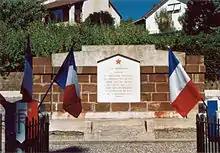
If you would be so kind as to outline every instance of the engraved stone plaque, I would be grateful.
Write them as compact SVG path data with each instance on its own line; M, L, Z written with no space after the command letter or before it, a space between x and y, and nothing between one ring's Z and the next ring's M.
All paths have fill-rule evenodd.
M106 103L110 102L115 103L140 102L140 62L131 58L118 54L108 58L98 61L97 71L98 85L98 102L102 103Z

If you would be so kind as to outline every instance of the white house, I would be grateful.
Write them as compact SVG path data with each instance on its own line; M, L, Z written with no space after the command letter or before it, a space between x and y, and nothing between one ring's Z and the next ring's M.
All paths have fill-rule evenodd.
M180 30L182 29L182 25L179 23L178 18L184 14L187 7L187 2L190 0L159 0L161 1L157 4L153 6L153 8L142 17L133 23L138 24L145 24L146 29L148 29L151 34L154 33L159 33L159 31L157 23L155 21L155 16L158 11L158 13L163 9L165 9L171 14L173 23L174 23L174 27L176 30Z
M90 14L95 12L106 11L110 13L114 19L115 23L115 25L119 25L120 23L121 18L122 18L120 14L110 1L111 0L48 0L44 2L46 9L53 13L54 19L56 22L62 22L77 23L84 22L85 20Z

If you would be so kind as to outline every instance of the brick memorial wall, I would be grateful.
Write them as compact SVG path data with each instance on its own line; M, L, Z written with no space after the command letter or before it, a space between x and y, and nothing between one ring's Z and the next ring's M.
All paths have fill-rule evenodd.
M140 84L141 88L141 102L133 103L97 103L97 66L77 66L78 76L79 83L80 87L83 110L81 117L85 117L86 113L93 112L91 113L103 112L101 113L110 112L153 112L155 117L166 117L166 113L174 111L169 103L169 97L168 74L168 66L140 66L140 73L141 80ZM60 67L52 67L52 60L51 56L46 58L34 58L33 61L34 83L33 96L35 99L40 101L48 88L52 79ZM184 67L186 71L201 93L204 97L204 75L205 69L203 56L185 56L185 63ZM65 114L65 112L62 108L63 92L55 82L53 86L43 103L46 110L55 112L61 116L63 115L69 117ZM197 107L193 108L197 110Z

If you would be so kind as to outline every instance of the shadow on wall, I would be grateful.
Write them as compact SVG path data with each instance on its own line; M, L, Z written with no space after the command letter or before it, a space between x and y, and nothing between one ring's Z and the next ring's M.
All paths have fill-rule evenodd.
M220 81L213 81L209 80L211 81L205 81L205 89L208 90L220 90Z
M70 147L58 150L49 152L52 153L69 153L67 152L72 153L87 153L89 150L89 148L85 148L77 146L74 146Z
M5 78L1 76L0 77L0 91L20 91L22 80L23 76L23 72L12 72L9 74L10 75Z

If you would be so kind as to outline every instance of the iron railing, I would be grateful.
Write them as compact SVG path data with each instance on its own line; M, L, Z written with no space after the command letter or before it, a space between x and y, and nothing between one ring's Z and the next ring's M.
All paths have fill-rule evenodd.
M45 116L39 117L39 119L38 121L33 119L32 117L32 121L28 121L27 117L26 120L26 124L27 122L25 129L27 129L25 134L26 138L24 144L25 152L30 153L34 153L49 152L49 116L47 115Z
M197 153L220 153L220 129L219 131L220 125L220 120L215 118L212 120L208 117L206 113L198 113L196 117L196 122L197 140Z
M10 136L6 136L7 129L6 128L3 132L2 127L4 121L2 119L2 114L0 114L0 152L4 151L5 152L18 152L15 150L19 148L22 152L31 153L38 153L49 152L49 114L38 116L38 120L35 120L33 117L32 120L31 120L26 117L25 120L27 121L23 124L25 124L25 141L22 143L18 143L20 142L16 141L16 132L10 133ZM5 149L3 149L3 145L2 145L4 141L4 136L5 138ZM6 139L6 137L8 137L8 139Z

